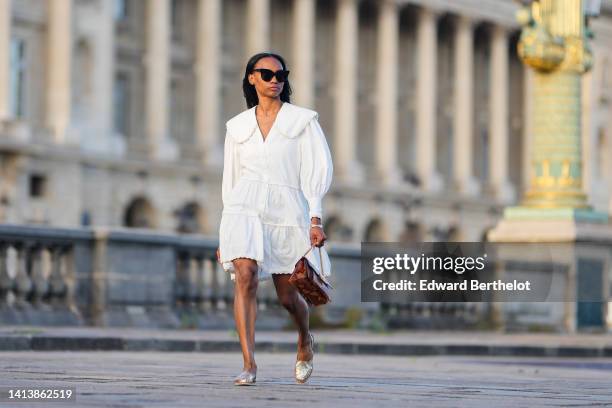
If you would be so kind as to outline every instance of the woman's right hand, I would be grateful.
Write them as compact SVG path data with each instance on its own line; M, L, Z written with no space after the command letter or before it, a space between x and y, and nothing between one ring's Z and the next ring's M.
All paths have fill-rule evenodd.
M310 235L311 245L317 246L318 247L322 247L327 237L323 230L321 226L312 226L310 230Z
M221 263L220 258L220 250L218 247L216 251L217 261L219 263Z

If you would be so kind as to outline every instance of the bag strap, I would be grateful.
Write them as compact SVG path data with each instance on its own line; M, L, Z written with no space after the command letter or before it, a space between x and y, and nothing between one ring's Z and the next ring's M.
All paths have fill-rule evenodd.
M323 268L323 264L321 247L318 247L319 251L319 255L321 268L321 274L319 274L317 273L322 280L328 285L333 288L332 286L326 278L325 279ZM304 258L315 246L316 245L311 245L311 246L306 252L303 256Z
M317 247L319 248L319 254L321 269L322 275L321 273L321 278L325 281L326 281L324 277L323 266L323 262L322 258L321 247Z
M333 287L329 281L325 278L323 268L323 264L321 247L319 247L319 254L321 269L321 273L320 277L327 285L333 289Z
M308 253L309 252L316 246L312 245L311 246L302 257L305 257Z

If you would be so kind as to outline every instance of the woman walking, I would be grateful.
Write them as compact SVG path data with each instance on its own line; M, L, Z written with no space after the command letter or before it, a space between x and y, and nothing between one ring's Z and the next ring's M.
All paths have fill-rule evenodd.
M234 316L244 360L243 370L234 380L235 385L250 385L255 383L257 368L254 356L256 308L256 294L258 282L272 278L279 301L290 314L298 327L297 355L294 372L296 382L305 383L313 371L314 338L309 330L309 306L296 289L288 280L298 260L314 245L321 250L323 265L317 263L312 249L307 257L319 271L329 275L329 258L323 247L326 237L321 225L322 213L321 203L332 182L333 166L330 151L319 122L317 112L290 103L291 88L288 79L289 72L282 56L272 53L259 53L250 58L247 64L243 81L243 91L248 109L231 118L226 124L222 189L223 210L220 224L218 258L224 270L229 271L235 283Z

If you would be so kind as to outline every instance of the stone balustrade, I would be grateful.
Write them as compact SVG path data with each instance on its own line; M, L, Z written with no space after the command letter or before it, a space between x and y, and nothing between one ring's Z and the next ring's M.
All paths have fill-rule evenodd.
M200 235L185 235L142 229L110 228L57 228L37 226L2 224L0 228L0 324L52 325L92 325L103 326L233 328L233 296L234 284L216 259L217 238ZM325 308L333 319L342 319L344 312L350 305L359 304L359 248L331 250L331 256L337 258L338 266L334 279L347 282L333 304ZM274 285L270 282L261 283L258 292L258 326L273 328L283 327L288 323L287 314L279 305Z
M175 328L233 328L233 297L234 283L216 260L217 238L191 234L177 234L144 229L108 228L59 228L2 224L0 228L0 324L55 325L80 325ZM327 324L342 325L359 315L365 324L382 315L383 323L401 327L422 327L425 320L436 317L440 327L446 327L454 321L460 324L477 320L487 309L482 305L417 302L407 305L390 296L385 302L360 302L360 250L358 245L332 242L328 247L333 267L331 283L336 288L332 304L315 309L317 314ZM276 329L284 327L289 323L288 314L279 304L272 280L259 283L257 327Z
M75 243L86 239L86 235L83 231L73 230L60 232L53 229L2 225L0 231L0 321L9 324L51 324L66 325L83 324L83 318L75 303L75 270L74 253Z

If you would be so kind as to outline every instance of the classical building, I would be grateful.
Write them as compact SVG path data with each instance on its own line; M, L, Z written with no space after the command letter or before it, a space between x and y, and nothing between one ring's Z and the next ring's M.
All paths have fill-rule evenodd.
M519 5L507 0L0 0L0 222L74 226L99 225L141 227L216 235L222 207L220 191L225 121L246 108L241 88L246 62L254 52L273 50L287 58L294 103L317 110L334 157L335 180L324 202L324 222L331 241L479 240L496 223L504 206L517 202L529 179L530 73L518 59L516 49L520 28L514 15ZM612 1L603 0L601 15L592 21L595 67L583 78L583 143L585 188L592 206L601 211L612 212Z

